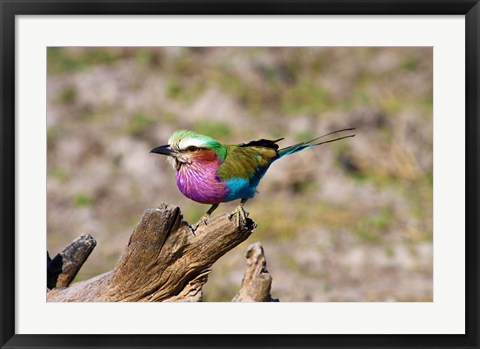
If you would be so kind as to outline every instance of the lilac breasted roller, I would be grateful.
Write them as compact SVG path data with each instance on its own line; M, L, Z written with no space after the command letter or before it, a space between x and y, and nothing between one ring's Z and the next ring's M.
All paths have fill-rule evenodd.
M288 155L323 144L355 136L352 134L320 142L316 142L321 138L342 132L355 130L352 128L347 128L328 133L317 138L280 149L277 143L283 139L270 140L262 139L236 145L226 145L210 137L186 130L175 131L170 138L167 145L160 146L152 149L151 153L167 155L169 161L176 170L176 183L181 192L190 199L200 203L212 205L199 222L192 228L194 232L201 221L206 222L210 216L220 203L227 202L239 199L241 200L234 212L229 217L236 216L237 226L241 218L245 223L246 215L243 206L248 199L254 197L258 184L273 162Z

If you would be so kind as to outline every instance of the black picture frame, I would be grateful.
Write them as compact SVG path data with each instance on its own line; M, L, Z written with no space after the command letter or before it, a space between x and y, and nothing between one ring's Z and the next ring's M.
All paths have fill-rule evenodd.
M319 347L365 348L378 347L396 348L403 347L428 348L479 348L479 260L478 217L479 213L478 200L479 101L479 78L480 6L478 0L371 0L367 1L341 0L289 0L277 1L259 0L237 1L193 0L150 0L98 1L80 0L76 1L56 0L25 1L21 0L0 0L1 32L0 58L1 62L1 149L0 163L1 173L0 190L2 194L0 247L1 251L1 274L0 305L1 311L0 342L1 348L24 348L77 347L88 348L121 347L125 348L176 347L188 348L192 347L280 347L284 348ZM173 14L200 15L243 15L248 14L261 15L302 15L306 14L341 15L412 15L465 15L466 59L466 206L466 335L460 335L33 335L15 334L15 277L14 272L15 250L15 19L17 15L109 15ZM45 314L45 321L55 321L55 314Z

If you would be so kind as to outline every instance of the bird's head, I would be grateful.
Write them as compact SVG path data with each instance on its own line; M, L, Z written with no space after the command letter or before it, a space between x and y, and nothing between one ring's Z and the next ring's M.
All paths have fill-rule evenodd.
M224 161L226 154L226 147L221 143L210 137L198 134L194 132L186 130L180 130L174 132L168 141L168 144L158 147L152 149L151 152L168 156L168 160L178 172L182 166L200 165L211 162Z

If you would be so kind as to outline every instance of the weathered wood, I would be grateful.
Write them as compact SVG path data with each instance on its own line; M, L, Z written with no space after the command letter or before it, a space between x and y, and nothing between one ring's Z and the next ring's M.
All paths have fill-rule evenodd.
M188 224L184 219L178 206L162 204L158 208L146 210L140 222L134 230L126 247L113 270L88 280L72 284L69 288L51 290L47 295L47 300L51 302L97 302L101 301L118 302L171 301L200 301L202 297L202 286L207 280L211 265L227 252L248 238L255 227L255 223L250 219L236 227L234 219L230 220L227 214L214 216L209 220L207 225L201 223L194 236L189 229Z
M233 298L232 302L267 302L278 301L277 299L273 299L270 294L272 281L272 278L266 268L266 259L262 245L258 242L249 245L246 253L247 265L247 269L242 282L241 287L237 295Z
M95 247L96 245L96 241L91 235L87 234L79 237L73 241L63 251L59 253L51 260L47 251L47 288L50 289L64 287L68 287L75 277L80 269Z

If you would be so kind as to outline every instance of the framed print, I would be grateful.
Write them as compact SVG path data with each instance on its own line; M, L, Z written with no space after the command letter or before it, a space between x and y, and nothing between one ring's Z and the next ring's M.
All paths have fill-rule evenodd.
M2 308L1 347L252 347L478 347L478 90L479 1L421 2L318 2L136 2L1 1L2 32L2 182Z

